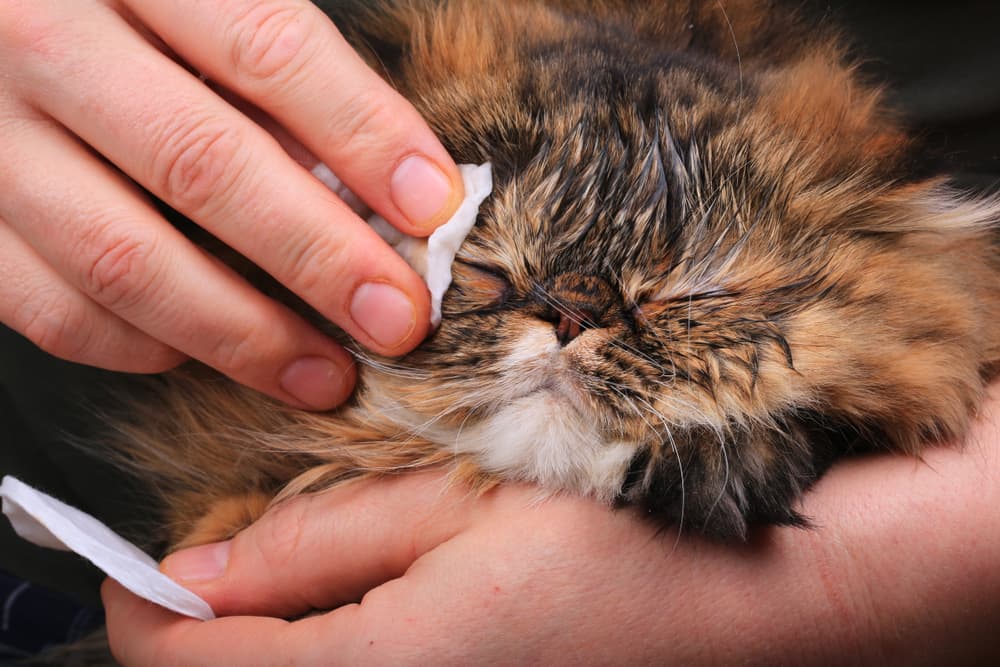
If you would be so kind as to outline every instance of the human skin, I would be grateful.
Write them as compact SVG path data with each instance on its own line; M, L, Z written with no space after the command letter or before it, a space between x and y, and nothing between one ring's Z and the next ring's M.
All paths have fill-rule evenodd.
M348 397L356 378L352 360L337 344L198 249L161 217L136 182L263 268L368 349L390 355L404 354L426 337L430 302L423 282L366 224L304 169L274 136L323 160L376 211L404 232L424 236L448 218L462 197L462 181L453 162L413 108L360 60L325 16L307 0L10 0L0 3L0 211L0 320L55 356L114 370L157 373L192 357L249 386L299 407L326 409Z
M804 498L801 509L814 520L814 528L760 528L746 545L727 545L659 529L627 510L613 511L585 499L563 496L542 500L534 487L508 485L477 498L456 487L445 490L444 475L434 472L352 484L281 505L229 542L178 552L162 562L164 571L206 599L223 618L205 622L184 618L137 598L110 580L103 587L111 646L122 664L629 664L890 665L991 664L1000 658L1000 511L1000 385L995 385L964 445L931 447L920 460L895 454L862 457L840 462ZM335 610L289 622L284 620L314 609Z

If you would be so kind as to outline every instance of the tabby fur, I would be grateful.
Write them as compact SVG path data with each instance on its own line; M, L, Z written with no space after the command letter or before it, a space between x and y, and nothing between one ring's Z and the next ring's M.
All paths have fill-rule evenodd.
M649 2L611 0L384 0L320 3L362 55L417 107L458 162L494 164L495 186L458 258L440 328L413 353L393 361L356 349L360 382L351 402L328 414L294 410L197 367L171 374L116 427L131 466L163 495L169 548L220 539L240 529L276 501L358 478L442 465L479 490L511 478L640 508L657 521L726 538L743 538L753 523L802 525L795 501L838 455L871 447L915 453L927 442L963 437L1000 353L1000 266L995 239L1000 210L996 201L959 195L944 179L919 173L913 145L878 90L860 77L836 32L768 0Z

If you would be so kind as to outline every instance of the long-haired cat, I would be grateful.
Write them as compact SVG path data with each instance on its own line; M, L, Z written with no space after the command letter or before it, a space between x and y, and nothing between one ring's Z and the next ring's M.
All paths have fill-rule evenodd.
M794 501L839 454L867 446L916 452L923 442L962 436L980 400L988 372L1000 357L1000 261L994 239L1000 205L959 195L940 178L925 178L913 167L911 144L873 86L861 81L834 32L808 22L771 0L628 1L624 0L386 0L320 3L369 62L416 105L458 162L494 163L495 188L458 257L440 329L403 359L376 358L355 347L361 370L355 397L328 414L293 410L198 367L168 375L118 429L132 467L162 494L169 548L225 538L255 519L271 502L361 476L401 473L425 466L445 466L478 489L513 478L642 508L658 521L725 537L744 537L750 523L803 524Z

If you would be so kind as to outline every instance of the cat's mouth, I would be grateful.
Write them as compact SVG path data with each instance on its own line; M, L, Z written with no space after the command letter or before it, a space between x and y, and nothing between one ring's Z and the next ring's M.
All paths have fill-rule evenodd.
M567 377L573 371L555 370L538 385L534 388L515 398L514 400L524 399L533 397L540 401L553 401L570 408L582 417L592 414L592 409L589 401L590 397L573 377Z

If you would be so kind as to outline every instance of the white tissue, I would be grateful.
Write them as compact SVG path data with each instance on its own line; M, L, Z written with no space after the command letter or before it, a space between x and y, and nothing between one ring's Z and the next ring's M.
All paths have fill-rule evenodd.
M424 279L431 296L431 324L436 327L441 321L441 301L452 280L451 267L456 253L475 223L480 205L492 191L491 164L458 166L464 182L465 197L453 216L426 239L407 235L394 228L380 216L373 214L339 179L327 166L321 163L312 170L313 175L336 194L356 212L367 219L372 228Z
M207 621L215 617L211 607L201 598L181 586L159 571L156 561L93 517L47 495L11 476L5 476L0 484L0 496L3 513L7 516L18 536L43 547L73 551L84 557L135 594L177 613Z

